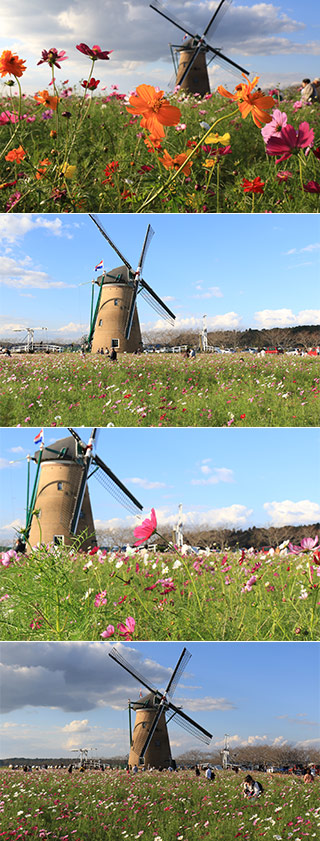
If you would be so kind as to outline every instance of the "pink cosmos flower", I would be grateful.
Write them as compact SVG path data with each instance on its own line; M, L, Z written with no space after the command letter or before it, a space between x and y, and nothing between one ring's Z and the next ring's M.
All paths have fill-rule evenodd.
M18 116L8 110L5 111L2 111L0 115L0 125L3 125L10 122L15 124L18 120Z
M282 128L287 124L287 114L284 112L282 112L278 109L274 109L272 113L272 121L264 126L261 130L261 133L265 142L266 143L270 137L281 132Z
M151 515L150 519L145 519L142 524L134 529L135 545L145 542L151 536L155 533L157 526L157 521L155 511L153 507L151 510Z
M104 639L105 639L113 635L115 630L113 625L110 624L106 627L108 628L99 635Z
M102 51L98 45L95 45L91 48L83 42L75 47L82 53L90 57L94 62L98 59L102 59L107 60L109 59L109 54L113 51Z
M302 122L297 131L293 126L289 125L284 126L279 134L273 135L267 140L266 150L267 154L272 155L280 154L282 156L276 160L276 164L291 157L292 154L295 149L306 148L313 145L314 139L314 132L307 122Z
M107 600L106 595L107 595L107 591L102 591L95 596L94 605L94 606L98 607L98 606L107 604Z
M279 181L288 181L288 179L293 177L291 172L289 171L278 171L278 174L277 172L276 176Z
M303 538L300 546L295 545L291 543L288 544L289 551L293 554L299 554L304 551L311 551L317 545L318 541L318 535L314 539L310 537L311 538Z
M125 621L125 626L124 623L120 623L116 626L119 631L120 636L124 636L126 640L131 640L134 633L135 625L136 623L134 618L132 617L128 617Z
M52 47L49 51L43 50L41 54L42 56L41 60L36 64L39 65L46 62L51 66L54 65L60 69L60 64L57 62L65 61L63 60L69 59L64 50L58 52L58 50Z
M302 108L304 104L302 100L298 100L300 101L295 101L293 105L293 109L295 112L301 108Z

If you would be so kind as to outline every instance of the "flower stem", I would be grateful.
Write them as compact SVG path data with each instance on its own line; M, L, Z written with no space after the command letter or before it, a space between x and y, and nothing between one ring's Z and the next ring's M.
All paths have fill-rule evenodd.
M172 182L176 179L179 174L185 167L188 162L194 155L201 145L206 139L217 125L224 120L231 117L236 115L238 112L238 108L229 114L221 117L213 123L187 157L176 172L172 175L162 187L158 189L151 198L146 199L137 211L139 213L149 204L163 192L166 188L170 186Z

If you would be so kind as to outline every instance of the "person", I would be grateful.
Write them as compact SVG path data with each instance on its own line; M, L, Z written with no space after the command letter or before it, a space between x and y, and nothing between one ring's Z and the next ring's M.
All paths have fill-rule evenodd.
M70 764L67 769L67 772L70 774L72 774L73 768L73 764Z
M134 774L138 773L138 768L136 764L135 764L132 769L132 771Z
M207 767L205 774L206 779L210 780L214 780L215 778L215 776L210 766Z
M109 349L106 345L105 351L105 355L109 356L110 355L109 353Z
M313 775L311 774L309 769L307 769L304 775L304 783L309 784L313 782Z
M196 765L195 770L195 775L198 777L200 777L200 770L198 765Z
M110 354L110 360L113 361L117 361L117 354L115 348L113 347Z
M263 792L263 788L260 782L254 780L251 775L247 775L244 782L244 796L248 798L256 798L260 796Z
M320 80L319 78L315 78L312 83L314 88L315 93L315 97L318 102L320 102Z
M305 104L311 104L315 100L317 96L315 86L308 77L302 80L301 101Z

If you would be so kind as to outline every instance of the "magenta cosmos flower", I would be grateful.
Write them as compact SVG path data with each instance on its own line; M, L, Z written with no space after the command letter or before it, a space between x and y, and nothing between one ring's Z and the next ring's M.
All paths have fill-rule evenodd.
M282 128L287 124L287 114L284 112L282 112L278 109L274 109L272 113L272 121L264 126L261 130L261 133L265 143L267 142L270 137L281 132Z
M93 61L100 59L109 60L109 54L113 51L102 51L98 45L95 45L91 48L87 45L83 43L78 44L80 45L76 45L76 48L82 53L89 56Z
M157 526L157 521L155 511L152 507L151 511L151 515L150 519L145 519L141 525L136 527L134 531L135 545L142 543L155 533Z
M281 157L277 159L276 163L286 160L291 156L295 149L306 148L312 146L314 141L314 132L307 122L302 122L297 131L292 125L285 125L282 129L280 133L271 136L267 141L266 150L267 154L272 155L281 155Z
M304 551L312 551L318 543L318 535L314 538L309 537L301 539L301 545L299 546L289 543L288 546L289 551L294 554L299 554Z
M312 180L305 184L303 185L304 191L311 193L313 193L320 194L320 185L317 181Z
M42 56L41 60L37 64L39 65L46 62L51 66L55 66L61 69L58 62L62 62L68 58L64 50L59 52L56 48L51 48L49 51L43 50L41 54Z

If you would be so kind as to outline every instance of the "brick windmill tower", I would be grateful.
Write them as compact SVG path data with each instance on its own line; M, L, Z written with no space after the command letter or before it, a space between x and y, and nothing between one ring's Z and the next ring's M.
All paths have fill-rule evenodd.
M192 32L181 23L165 12L161 4L154 0L150 7L183 31L184 35L182 45L170 44L171 53L176 75L176 80L175 84L187 93L197 93L203 96L210 92L210 87L207 67L213 60L228 69L232 68L236 71L248 74L246 70L222 53L221 49L212 47L207 41L207 37L211 37L223 14L233 0L220 0L206 27L201 35Z
M84 535L80 550L85 550L97 544L88 487L88 481L93 474L106 490L133 513L143 508L141 504L93 450L97 429L93 428L88 444L82 441L78 434L70 428L70 436L59 440L46 447L42 441L32 460L37 464L32 490L30 487L30 457L28 457L27 510L25 529L22 534L22 540L32 546L41 543L52 543L56 545L71 545L77 535Z
M103 348L113 349L117 352L133 353L142 348L142 340L137 308L137 296L141 293L143 298L149 303L158 314L173 323L175 316L172 312L142 277L144 263L148 248L154 233L153 229L148 225L137 269L135 271L108 235L98 218L93 214L88 214L121 260L122 264L108 272L104 271L92 284L92 292L90 326L88 341L88 348L94 353ZM94 306L94 287L95 283L99 288L97 299Z
M167 723L172 719L191 734L207 744L211 741L212 735L191 718L184 713L181 708L172 703L171 699L181 676L192 655L184 648L164 692L150 686L143 677L125 659L115 647L108 655L130 674L137 679L139 683L147 688L148 694L133 702L129 701L129 718L130 740L129 766L139 765L146 767L163 768L174 767L175 763L172 757L167 727ZM131 709L136 713L134 728L132 734L131 719Z

